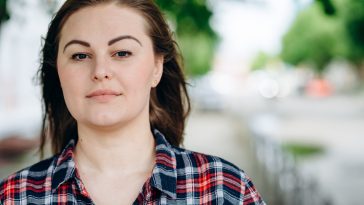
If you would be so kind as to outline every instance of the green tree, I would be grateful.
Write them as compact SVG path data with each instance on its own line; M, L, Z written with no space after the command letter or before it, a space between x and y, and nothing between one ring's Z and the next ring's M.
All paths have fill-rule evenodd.
M317 1L308 8L300 12L290 29L283 39L283 44L281 56L284 61L293 65L306 64L310 64L316 71L319 75L323 72L327 64L336 56L343 52L341 46L337 43L344 39L342 30L339 28L340 20L336 16L332 17L327 16L322 11Z
M207 6L207 0L156 0L156 2L166 15L167 19L171 22L172 27L175 28L176 36L181 50L184 57L184 62L186 70L189 75L201 75L206 73L210 69L214 51L214 49L217 38L209 23L212 13Z
M341 13L339 14L343 21L344 30L346 31L347 38L347 42L346 57L352 62L359 67L363 64L364 58L364 0L338 0L338 5Z
M322 72L329 61L334 58L345 58L357 67L360 74L364 68L364 0L316 0L311 6L300 13L290 29L283 39L283 48L281 54L283 60L294 65L305 63L310 63L315 66L318 73Z

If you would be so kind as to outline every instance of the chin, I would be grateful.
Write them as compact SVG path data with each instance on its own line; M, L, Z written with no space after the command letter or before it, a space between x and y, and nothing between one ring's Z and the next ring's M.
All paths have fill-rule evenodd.
M86 123L86 127L88 127L97 130L103 130L105 131L110 130L114 130L121 126L123 123L119 121L118 122L116 121L90 121Z
M119 116L115 113L111 114L111 113L107 114L104 114L96 116L93 116L93 117L86 120L90 124L97 127L106 127L104 128L110 127L114 127L117 125L119 125L126 121L123 117Z

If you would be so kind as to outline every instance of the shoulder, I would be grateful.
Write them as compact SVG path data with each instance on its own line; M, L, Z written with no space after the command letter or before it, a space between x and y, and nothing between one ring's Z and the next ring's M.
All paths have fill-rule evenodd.
M33 192L37 192L41 190L47 189L46 183L48 179L49 180L52 173L52 168L54 163L55 157L51 157L21 170L15 173L0 181L0 203L9 198L14 199L24 195L24 193Z
M242 202L249 204L264 204L263 200L250 179L243 170L232 163L219 157L192 151L180 148L173 147L176 156L177 174L177 178L178 184L185 183L183 187L199 187L199 191L206 189L203 193L210 192L214 192L217 196L221 196L226 200L234 204ZM181 192L187 191L185 190Z

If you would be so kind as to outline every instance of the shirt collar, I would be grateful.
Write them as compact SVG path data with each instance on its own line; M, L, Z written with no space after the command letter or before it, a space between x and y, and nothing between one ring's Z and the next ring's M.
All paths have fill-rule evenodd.
M177 173L176 166L176 157L172 147L165 138L164 135L155 129L154 131L154 135L156 146L156 164L153 170L150 182L152 187L154 187L158 189L169 196L173 199L177 198L176 197ZM75 146L75 140L72 139L68 144L63 150L56 160L52 177L52 192L56 191L58 187L69 180L73 178L77 178L76 170L73 151Z
M154 132L154 136L156 144L156 164L153 170L151 181L151 186L156 188L163 192L169 196L173 199L177 198L176 197L177 173L176 157L172 147L165 138L164 135L155 129Z
M60 155L56 158L56 160L53 171L52 178L52 192L56 191L60 185L66 182L70 179L75 177L76 175L75 169L74 153L73 153L75 145L75 141L76 140L72 139L63 150Z

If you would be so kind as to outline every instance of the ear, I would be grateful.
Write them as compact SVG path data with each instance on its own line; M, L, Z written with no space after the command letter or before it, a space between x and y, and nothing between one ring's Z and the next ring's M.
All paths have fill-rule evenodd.
M153 74L153 80L156 81L155 85L152 86L155 87L156 87L159 82L161 78L163 73L164 57L163 55L156 55L155 58L155 68Z

